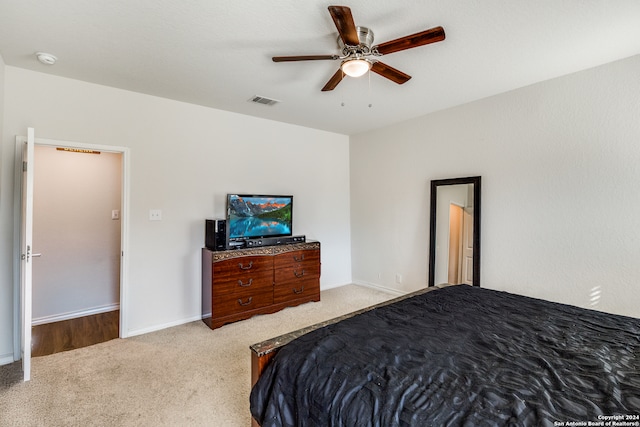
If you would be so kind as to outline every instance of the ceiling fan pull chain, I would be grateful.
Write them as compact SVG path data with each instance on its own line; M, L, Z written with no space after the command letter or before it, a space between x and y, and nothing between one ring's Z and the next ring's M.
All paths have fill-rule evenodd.
M345 106L344 97L344 91L341 91L341 106L343 107ZM343 79L344 77L344 71L341 70L342 74Z
M369 102L368 107L371 108L372 106L371 87L371 71L368 71L368 92Z

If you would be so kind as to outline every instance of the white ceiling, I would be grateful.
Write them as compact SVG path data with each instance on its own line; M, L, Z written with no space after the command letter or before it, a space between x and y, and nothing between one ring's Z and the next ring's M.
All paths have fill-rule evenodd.
M332 3L318 0L232 0L228 1L202 0L0 0L0 55L8 65L250 115L349 135L394 123L640 53L640 0L351 0L336 4L350 6L356 25L372 28L376 44L441 25L446 31L445 41L383 56L380 60L412 76L406 84L400 86L375 74L357 79L345 78L332 93L319 91L338 68L340 61L271 62L272 55L338 54L337 32L326 7ZM47 66L36 61L35 51L48 52L59 57L56 65ZM273 107L248 102L255 94L282 101Z

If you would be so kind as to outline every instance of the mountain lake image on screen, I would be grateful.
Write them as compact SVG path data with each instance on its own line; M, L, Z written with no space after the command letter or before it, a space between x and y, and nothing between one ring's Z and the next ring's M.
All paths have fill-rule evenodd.
M227 207L228 235L230 241L254 238L288 236L292 236L292 208L293 196L249 195L229 194L227 200Z

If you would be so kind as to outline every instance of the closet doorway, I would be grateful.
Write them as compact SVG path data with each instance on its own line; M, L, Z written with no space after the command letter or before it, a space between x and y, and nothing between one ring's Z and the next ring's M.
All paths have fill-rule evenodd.
M123 153L77 146L40 144L35 143L34 158L33 248L40 255L33 263L32 336L32 356L40 356L83 347L121 337L120 315L122 256L123 170Z

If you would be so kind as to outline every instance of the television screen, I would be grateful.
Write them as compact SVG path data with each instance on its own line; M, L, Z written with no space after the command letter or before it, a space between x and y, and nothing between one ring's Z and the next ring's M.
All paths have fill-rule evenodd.
M227 222L228 226L227 233L229 241L236 241L251 238L292 236L292 206L293 196L253 195L227 194Z

